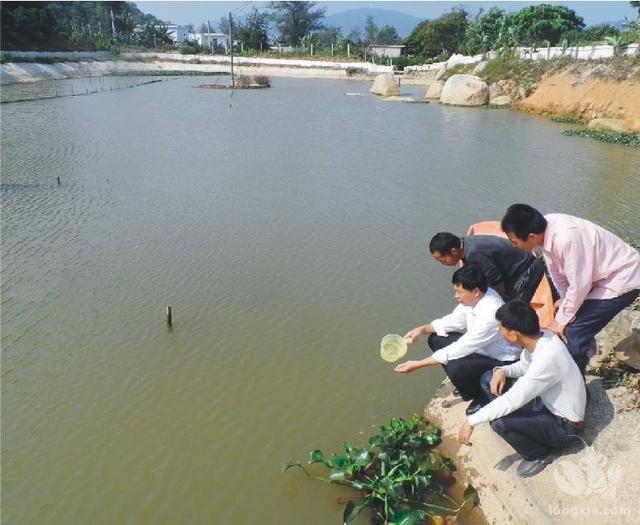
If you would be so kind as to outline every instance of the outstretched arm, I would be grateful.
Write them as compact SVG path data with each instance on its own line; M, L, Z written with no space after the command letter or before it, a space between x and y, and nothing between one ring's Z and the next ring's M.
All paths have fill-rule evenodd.
M411 330L405 334L404 338L409 344L417 342L422 335L429 334L435 332L435 330L431 324L421 325Z
M413 360L407 361L398 365L394 369L395 371L401 373L410 373L418 369L431 366L439 365L441 363L430 356L426 358L421 360Z

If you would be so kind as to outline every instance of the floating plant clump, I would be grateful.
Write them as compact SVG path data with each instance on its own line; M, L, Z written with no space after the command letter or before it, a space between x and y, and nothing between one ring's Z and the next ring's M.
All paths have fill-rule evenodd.
M630 133L625 133L594 130L592 129L585 129L581 130L565 130L562 134L566 136L574 136L589 137L598 140L602 142L620 144L632 147L640 147L640 134Z
M381 426L379 432L369 439L369 445L361 448L350 442L343 443L344 453L333 453L328 457L320 450L311 451L307 464L322 464L329 472L328 476L315 475L298 461L286 459L283 463L283 472L293 467L301 468L308 477L351 487L360 492L359 497L348 500L343 515L343 524L351 523L363 509L371 509L373 522L400 525L424 524L429 519L434 523L443 522L442 516L457 516L465 507L474 507L478 502L477 491L469 485L464 492L464 501L459 504L446 494L446 487L451 484L451 473L457 469L452 460L441 455L435 447L441 442L439 427L414 414L409 421L399 418L393 418L388 426Z

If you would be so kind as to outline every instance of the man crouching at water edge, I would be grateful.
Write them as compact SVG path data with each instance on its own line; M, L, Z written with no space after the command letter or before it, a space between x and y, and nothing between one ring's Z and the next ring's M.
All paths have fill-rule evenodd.
M579 369L562 341L552 332L540 331L538 318L535 312L528 304L521 301L513 301L500 307L496 313L502 335L510 343L523 347L520 361L509 365L498 367L484 374L481 382L488 404L467 418L459 430L458 439L460 443L469 444L474 427L490 421L492 429L519 453L524 458L517 468L518 476L528 477L539 473L549 462L548 456L552 449L562 449L577 435L582 433L586 399L586 388Z
M481 269L487 280L489 286L498 292L505 300L518 299L529 302L532 298L544 274L544 263L530 254L513 246L509 240L495 235L474 235L467 237L459 237L447 232L440 232L433 237L429 244L429 249L433 258L445 266L454 266L461 262L465 264L475 264Z
M502 228L515 247L528 251L541 250L552 278L561 297L556 306L555 320L549 328L561 337L566 338L568 349L584 375L589 358L588 353L595 337L618 313L633 303L640 293L640 253L609 231L589 221L568 215L555 213L544 215L534 208L525 204L513 204L507 211L501 222Z
M447 375L464 400L473 400L467 409L467 415L481 408L484 398L480 385L480 378L484 372L498 366L505 365L517 360L521 349L506 342L501 335L494 314L504 301L495 290L488 288L486 279L480 269L472 263L459 269L453 274L452 281L456 299L460 304L449 314L426 325L415 327L404 336L409 343L416 342L422 335L429 334L428 345L434 352L432 356L421 360L405 362L396 366L395 371L402 373L409 373L424 367L442 365Z

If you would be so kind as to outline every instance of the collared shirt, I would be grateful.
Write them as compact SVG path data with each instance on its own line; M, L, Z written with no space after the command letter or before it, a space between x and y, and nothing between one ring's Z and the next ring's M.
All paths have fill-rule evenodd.
M640 253L609 231L586 220L563 214L549 214L544 216L547 222L542 249L548 268L556 287L562 298L556 317L558 323L565 325L571 322L585 299L610 299L640 288Z
M520 348L509 344L501 335L495 316L496 311L504 302L498 293L490 287L474 307L458 305L451 314L435 320L430 323L438 335L445 336L452 332L465 332L458 340L447 346L433 353L432 357L445 366L450 360L461 358L474 352L501 361L515 361L520 353Z
M512 413L539 395L547 409L554 415L576 422L584 421L586 398L586 391L583 378L578 368L563 342L554 333L543 331L543 335L539 338L533 353L523 348L520 360L515 363L501 367L507 377L518 378L511 388L468 418L469 423L473 426L488 422Z

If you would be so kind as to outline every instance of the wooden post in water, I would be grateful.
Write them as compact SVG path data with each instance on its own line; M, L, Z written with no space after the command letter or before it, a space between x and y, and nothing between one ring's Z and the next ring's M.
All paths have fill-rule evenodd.
M233 62L233 36L232 15L230 11L229 13L229 28L230 46L231 68L231 73L232 87L235 87L234 77Z
M60 177L58 175L57 177L57 184L60 185L61 185Z
M172 307L169 303L166 308L166 318L168 326L172 326Z

